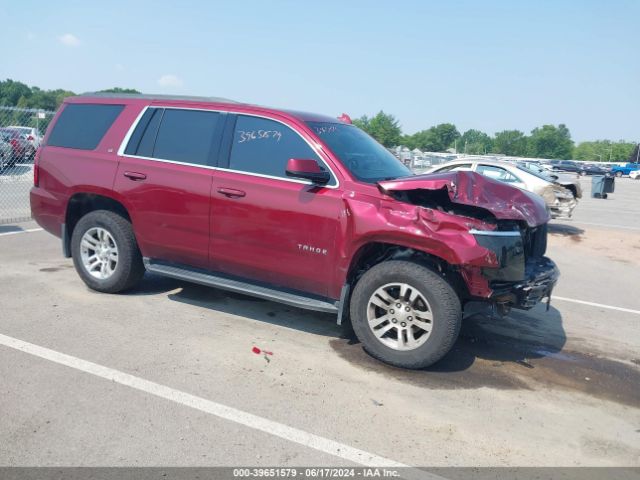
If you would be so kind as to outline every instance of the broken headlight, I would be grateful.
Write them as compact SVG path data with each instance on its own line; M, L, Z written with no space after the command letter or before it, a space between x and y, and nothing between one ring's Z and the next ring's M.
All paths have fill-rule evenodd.
M519 281L524 278L525 270L525 255L523 242L521 233L517 230L503 231L489 231L472 229L468 232L473 235L479 245L491 251L495 254L498 264L496 268L482 268L483 275L490 280L503 281Z

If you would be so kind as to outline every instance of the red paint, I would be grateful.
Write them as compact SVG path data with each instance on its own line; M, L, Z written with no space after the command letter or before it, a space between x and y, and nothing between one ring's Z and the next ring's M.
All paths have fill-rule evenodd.
M336 189L191 165L185 165L116 155L127 132L144 107L150 105L208 109L233 113L249 113L277 120L289 126L311 143L323 146L322 140L306 125L306 121L336 122L331 117L313 114L279 110L251 105L185 100L159 100L70 97L64 103L124 103L125 108L94 151L85 151L43 146L37 160L37 181L31 192L32 213L37 222L50 233L60 236L70 198L75 194L91 193L108 197L121 203L131 218L140 250L144 256L241 276L338 300L350 268L367 245L378 242L406 247L425 252L459 268L468 288L478 297L489 297L491 291L481 269L496 267L495 254L478 245L469 228L493 229L496 225L472 218L418 206L396 200L389 194L395 191L419 189L446 189L452 202L482 207L501 219L521 220L533 227L549 221L544 202L531 194L470 172L457 172L380 182L380 186L358 182L326 146L317 152L331 168L339 183ZM133 181L127 173L142 174ZM46 142L56 116L45 137ZM239 196L228 192L243 192Z
M319 164L315 160L297 159L291 159L287 162L287 171L297 172L301 172L320 173L321 171Z
M252 352L256 354L260 354L261 352L260 348L254 346L252 349Z
M343 113L337 118L342 122L348 124L352 124L352 120L349 115L345 114L347 113Z

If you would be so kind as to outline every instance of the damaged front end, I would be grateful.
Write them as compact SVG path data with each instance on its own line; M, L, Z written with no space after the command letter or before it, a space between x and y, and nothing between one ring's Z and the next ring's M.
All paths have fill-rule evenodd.
M508 311L509 308L530 309L545 298L550 298L553 289L559 277L559 271L554 262L545 256L547 240L547 223L536 227L525 227L517 230L488 232L471 231L479 244L495 254L499 260L498 268L480 268L481 275L488 280L488 285L491 290L491 294L488 299L499 306L502 312Z
M545 256L547 244L547 225L549 214L543 199L536 195L498 182L473 172L460 171L434 175L417 176L379 183L380 189L397 200L421 207L423 211L419 216L426 228L426 238L442 237L445 244L459 252L456 264L451 262L466 284L468 295L463 301L480 300L496 304L501 312L507 312L510 308L529 309L545 298L549 298L560 274L554 262ZM452 224L458 219L457 226L449 228L445 218ZM460 232L460 218L466 228Z
M571 218L573 211L577 205L577 201L572 192L563 186L555 184L550 184L541 191L540 194L544 199L549 208L552 219L566 219Z

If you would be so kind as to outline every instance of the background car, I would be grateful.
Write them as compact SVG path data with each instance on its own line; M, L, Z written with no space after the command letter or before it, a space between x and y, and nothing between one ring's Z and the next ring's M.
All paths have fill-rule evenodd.
M427 173L438 173L461 170L470 170L518 188L532 192L542 196L549 208L552 218L570 218L577 203L576 199L571 191L558 183L552 181L544 175L512 162L469 159L460 159L430 169Z
M582 188L579 180L578 175L570 173L554 172L544 167L546 166L537 162L526 161L521 162L516 162L517 166L523 167L531 171L535 174L541 175L551 182L559 184L571 191L576 199L581 198L582 196Z
M0 138L5 142L9 143L12 147L11 154L6 164L8 167L14 166L20 161L33 159L36 150L24 137L22 133L18 130L5 127L6 128L0 128Z
M0 133L0 172L4 171L4 169L8 166L10 161L13 157L13 147L9 141L5 140Z
M7 128L19 131L30 144L36 149L39 147L42 140L42 136L40 132L35 128L31 127L19 126L8 126Z
M629 173L629 176L631 179L640 180L640 170L634 170Z
M568 160L562 160L552 163L553 171L560 171L577 173L582 176L589 175L604 175L606 176L611 175L610 169L585 163Z
M611 168L611 173L619 178L625 175L630 175L632 171L640 170L640 163L628 163L622 166L617 165Z

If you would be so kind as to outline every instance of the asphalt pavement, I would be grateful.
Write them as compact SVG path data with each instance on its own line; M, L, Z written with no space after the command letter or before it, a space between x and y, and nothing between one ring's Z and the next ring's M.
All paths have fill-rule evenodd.
M549 311L542 305L528 312L513 312L504 320L483 310L466 318L459 341L445 359L427 370L411 371L390 368L370 358L333 317L148 274L139 289L123 295L104 295L88 290L75 273L71 260L62 258L59 240L28 223L0 226L0 447L0 465L41 466L331 466L369 464L434 466L640 466L640 277L639 182L623 179L608 200L582 199L572 220L552 223L548 254L559 264L562 275Z

